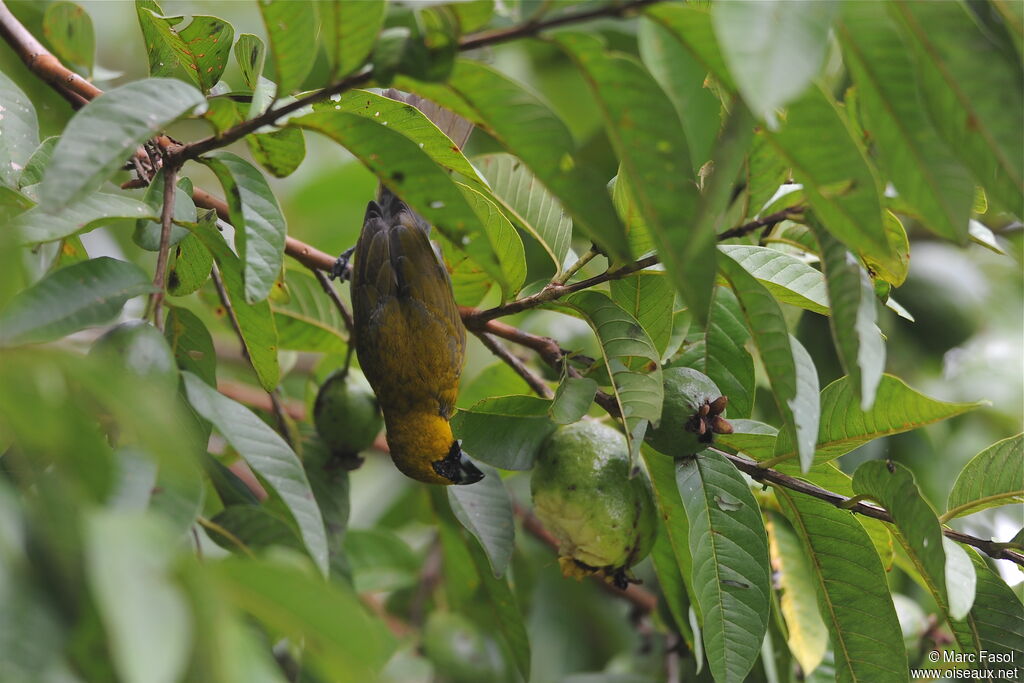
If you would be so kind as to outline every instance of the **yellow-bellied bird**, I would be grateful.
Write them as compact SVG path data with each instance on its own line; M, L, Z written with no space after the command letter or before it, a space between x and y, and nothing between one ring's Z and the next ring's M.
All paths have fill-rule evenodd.
M430 225L389 189L381 185L377 200L369 203L354 254L351 281L356 350L360 365L376 394L383 413L391 456L399 470L418 481L439 484L472 484L484 477L462 450L448 423L454 409L465 352L466 336L444 262L429 239ZM467 122L432 104L391 90L386 95L413 104L427 113L461 148L471 128Z

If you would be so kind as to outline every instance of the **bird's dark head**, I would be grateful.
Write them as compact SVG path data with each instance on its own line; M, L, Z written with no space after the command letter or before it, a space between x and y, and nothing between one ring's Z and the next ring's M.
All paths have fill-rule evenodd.
M469 485L479 481L485 476L472 462L462 449L460 440L453 441L446 457L432 463L433 468L437 474L456 485Z

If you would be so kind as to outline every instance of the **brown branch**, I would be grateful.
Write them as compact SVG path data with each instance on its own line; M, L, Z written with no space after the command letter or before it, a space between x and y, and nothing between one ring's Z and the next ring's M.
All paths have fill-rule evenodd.
M175 195L178 166L164 165L164 183L163 202L161 214L161 233L153 283L158 290L151 295L150 304L154 323L159 330L163 331L164 325L161 314L166 285L166 271L170 247L170 236L172 225L175 200Z
M593 9L565 14L545 21L528 21L523 24L507 28L482 32L464 37L459 44L460 50L469 50L498 44L526 37L531 37L543 30L599 18L620 18L628 14L639 10L648 5L654 4L662 0L634 0L630 2L614 3Z
M92 100L103 92L74 72L68 69L33 36L10 11L4 2L0 0L0 36L12 47L19 57L32 72L50 85L74 105L81 100Z
M754 479L822 500L839 508L889 523L894 523L893 517L884 509L872 504L854 500L822 488L805 481L762 466L755 461L715 449L713 450L730 460L739 469ZM943 528L944 535L953 540L975 547L994 559L1004 559L1024 567L1024 553L1005 547L998 543L982 539L947 528Z
M502 345L490 334L478 331L474 333L491 352L507 364L541 397L549 399L553 398L554 393L542 379L528 368L521 360Z
M592 578L605 590L632 603L641 613L648 614L656 611L658 599L656 594L636 584L631 584L625 589L620 589L609 583L602 578L596 575ZM514 504L514 513L521 521L523 529L536 538L557 551L560 545L557 539L548 531L534 514L522 506Z

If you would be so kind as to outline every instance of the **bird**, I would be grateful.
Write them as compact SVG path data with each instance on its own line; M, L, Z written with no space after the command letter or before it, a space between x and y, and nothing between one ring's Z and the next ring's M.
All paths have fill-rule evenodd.
M445 485L471 485L484 477L462 449L461 442L454 438L449 421L455 410L466 345L466 335L444 260L430 239L431 225L389 188L380 183L376 199L368 203L358 241L352 251L350 276L356 354L359 364L376 395L383 414L390 454L400 472L420 482ZM416 107L435 122L461 149L473 127L462 118L426 100L391 89L383 94ZM343 254L335 270L347 271L347 254Z

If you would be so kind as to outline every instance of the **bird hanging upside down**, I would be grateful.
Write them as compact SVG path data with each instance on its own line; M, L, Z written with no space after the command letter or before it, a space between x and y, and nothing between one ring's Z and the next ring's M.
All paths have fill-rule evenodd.
M383 413L391 456L399 470L418 481L444 485L477 483L483 476L461 449L461 442L454 438L449 423L455 405L464 358L466 337L446 267L429 239L430 225L389 189L381 185L377 200L368 204L360 236L354 250L351 284L356 350L360 365L376 394ZM418 106L461 146L471 130L468 123L429 103L391 90L386 95Z

